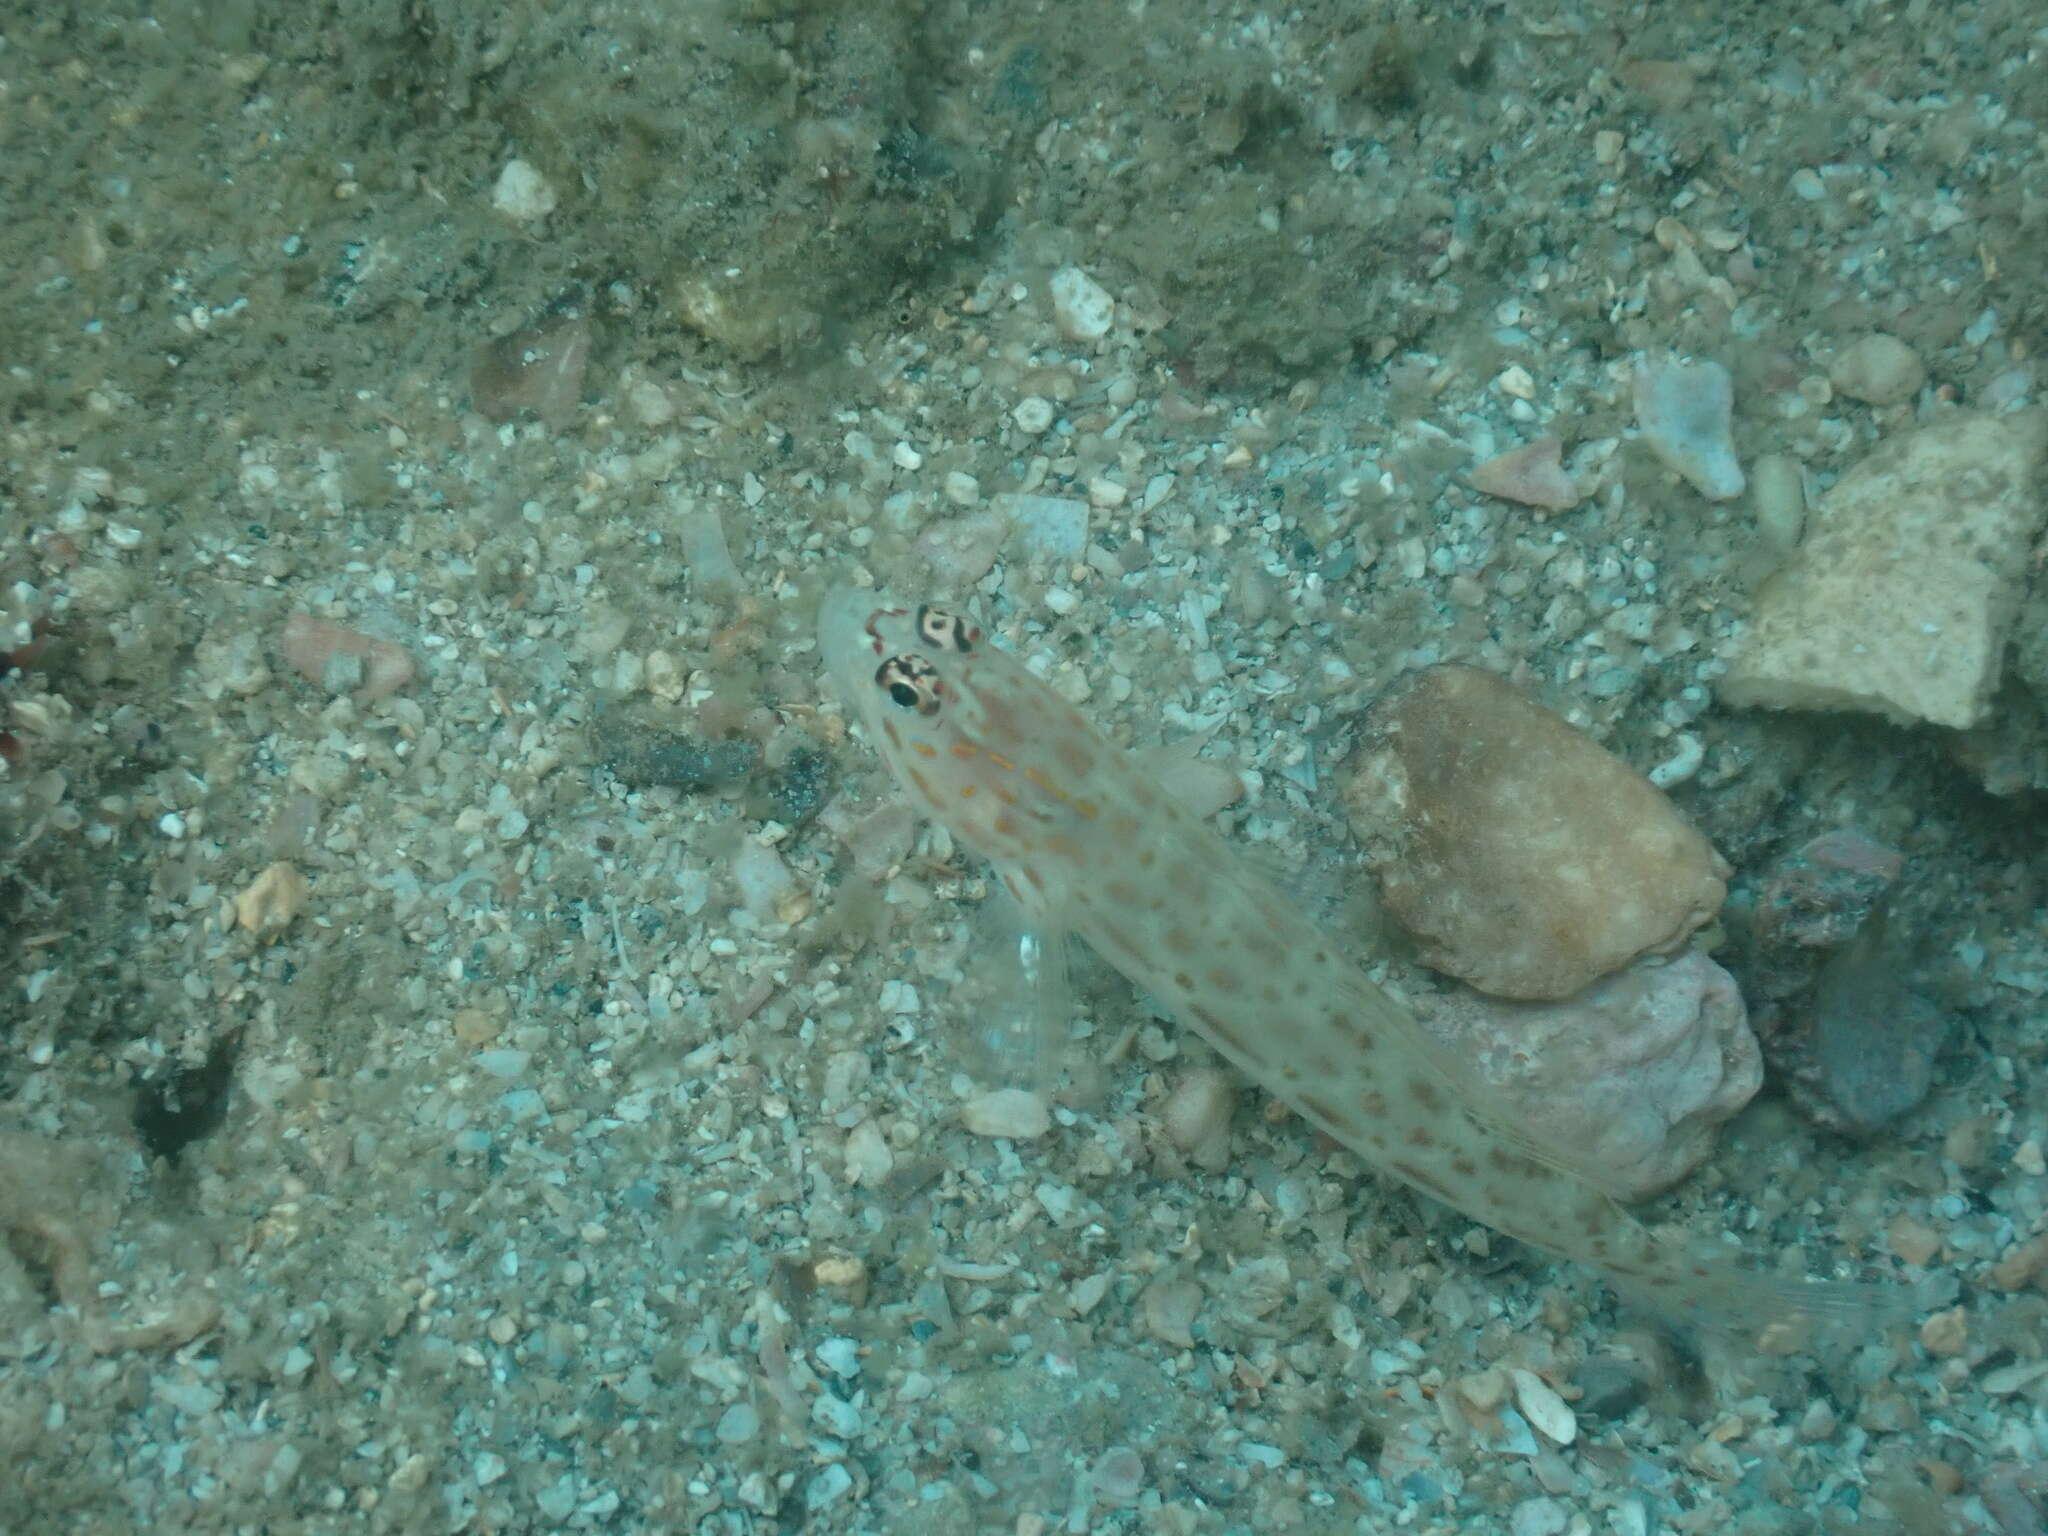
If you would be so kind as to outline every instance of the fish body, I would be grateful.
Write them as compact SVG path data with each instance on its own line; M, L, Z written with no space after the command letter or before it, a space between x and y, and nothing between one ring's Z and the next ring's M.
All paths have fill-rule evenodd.
M829 595L820 612L819 643L833 681L893 774L920 809L988 861L1027 913L1050 933L1074 932L1254 1081L1377 1170L1539 1250L1600 1268L1616 1284L1676 1313L1733 1315L1750 1324L1803 1314L1868 1318L1890 1306L1880 1290L1851 1283L1809 1283L1753 1273L1659 1237L1629 1215L1589 1170L1525 1132L1472 1073L1207 824L1171 800L1140 760L1111 743L1085 716L962 617L930 606L892 607L870 592L844 588Z

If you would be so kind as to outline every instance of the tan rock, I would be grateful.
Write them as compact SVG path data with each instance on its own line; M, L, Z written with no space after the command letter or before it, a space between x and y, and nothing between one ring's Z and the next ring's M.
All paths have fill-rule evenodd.
M1829 380L1836 391L1858 401L1881 406L1901 403L1912 398L1925 383L1926 372L1917 355L1906 343L1886 333L1870 333L1844 348L1829 367Z
M1386 908L1418 939L1424 961L1496 996L1535 999L1565 998L1644 953L1673 950L1719 910L1728 866L1649 781L1558 717L1488 672L1442 664L1406 678L1376 704L1346 798L1348 815L1381 881Z
M2045 514L2040 477L2048 438L2048 411L1997 417L1961 413L1882 445L1848 472L1813 509L1801 548L1759 594L1753 620L1720 690L1726 701L1743 707L1867 710L1893 719L1967 728L1984 722L1999 678L2006 643L2023 590L2028 552Z
M306 905L310 889L305 878L290 862L277 861L268 866L234 898L233 904L238 927L265 940L273 939L289 926Z

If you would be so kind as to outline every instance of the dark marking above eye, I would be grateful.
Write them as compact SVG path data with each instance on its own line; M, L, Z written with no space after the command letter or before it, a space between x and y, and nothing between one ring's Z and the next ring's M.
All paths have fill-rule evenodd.
M980 633L972 623L949 612L921 604L915 612L914 627L921 641L936 648L964 653L971 652Z

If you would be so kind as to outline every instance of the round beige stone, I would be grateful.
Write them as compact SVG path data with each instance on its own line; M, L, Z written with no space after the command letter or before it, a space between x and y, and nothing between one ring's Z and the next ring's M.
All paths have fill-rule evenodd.
M1566 998L1644 953L1671 951L1716 914L1725 896L1726 863L1656 787L1620 759L1491 673L1444 663L1398 682L1374 707L1345 797L1349 818L1381 883L1386 908L1416 939L1425 962L1495 996L1525 999Z

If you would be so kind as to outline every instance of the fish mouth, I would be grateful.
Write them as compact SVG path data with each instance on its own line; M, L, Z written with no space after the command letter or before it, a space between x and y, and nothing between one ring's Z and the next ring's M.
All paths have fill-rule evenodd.
M852 652L867 657L875 654L876 638L871 627L873 619L885 607L878 592L850 586L839 586L827 593L820 605L817 621L817 637L821 655L829 665Z
M878 591L841 585L828 592L818 608L817 641L821 661L835 691L850 710L862 715L868 711L875 667L882 654L882 642L873 625L889 609Z

